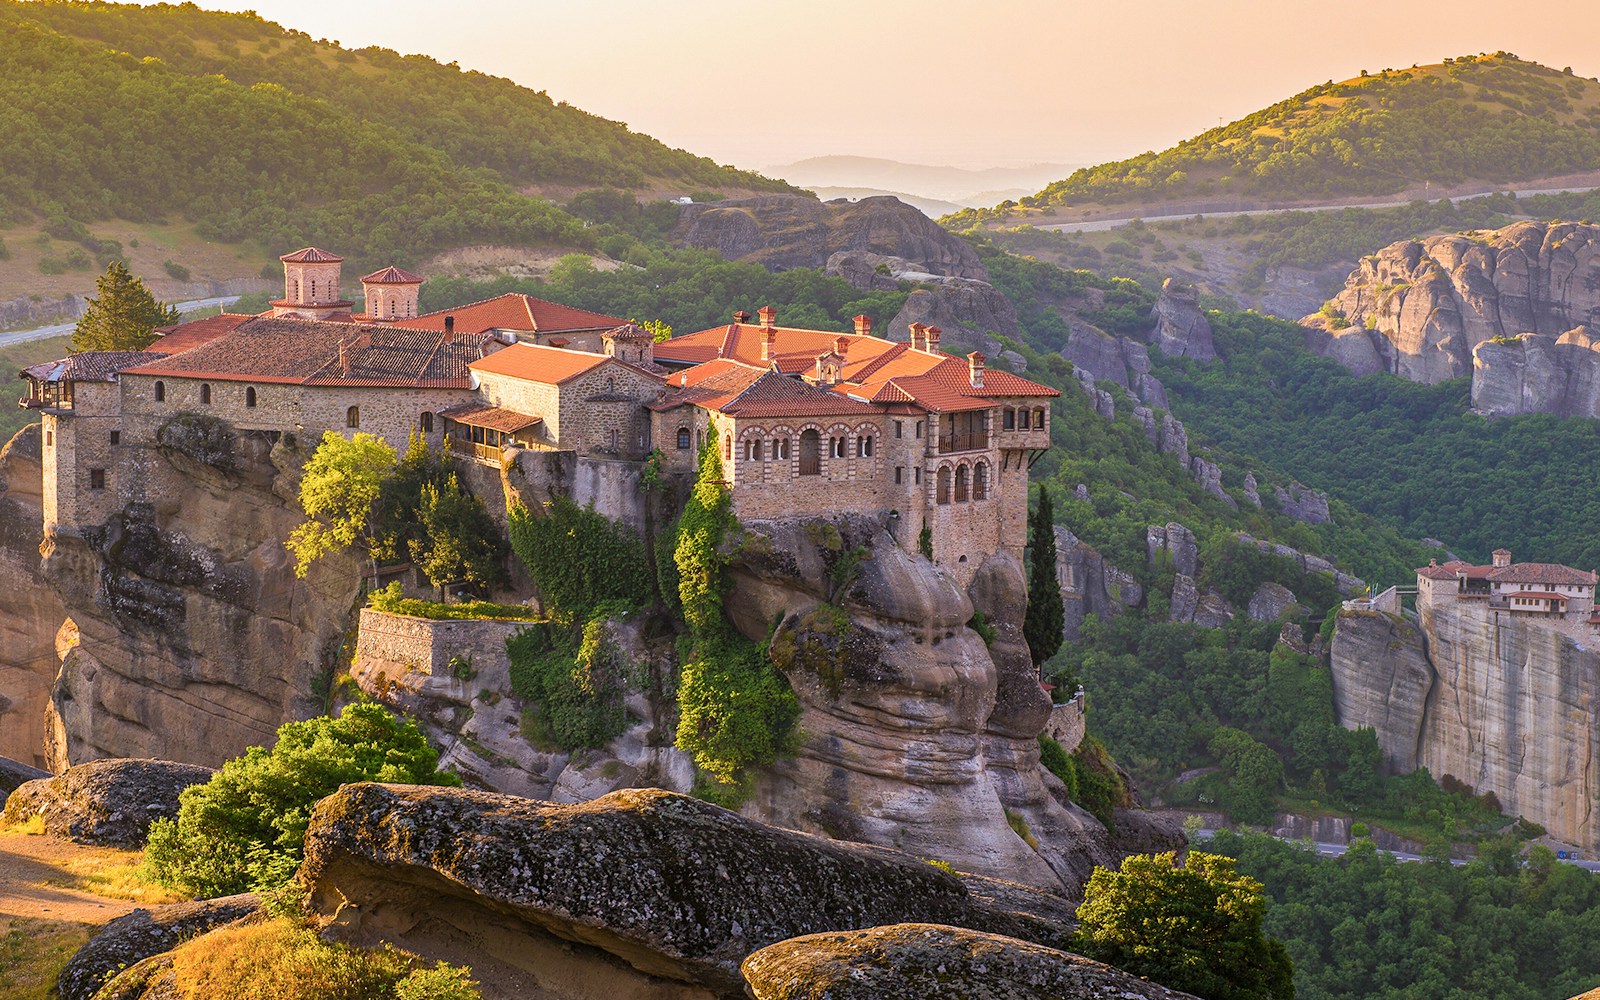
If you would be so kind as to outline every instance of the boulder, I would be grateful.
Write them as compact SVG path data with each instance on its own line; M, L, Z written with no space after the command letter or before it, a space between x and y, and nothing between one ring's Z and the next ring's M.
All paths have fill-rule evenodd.
M1175 578L1170 598L1169 620L1173 622L1193 622L1199 605L1200 596L1193 577L1179 573Z
M1162 291L1155 304L1150 317L1154 325L1149 338L1151 344L1167 358L1186 357L1207 363L1216 357L1212 331L1208 321L1198 305L1198 292L1193 286L1168 278L1163 283Z
M178 903L149 909L139 908L110 922L72 957L60 974L57 985L61 1000L91 1000L110 974L170 950L189 938L259 912L261 900L251 893L208 900Z
M1000 353L1001 345L994 335L1016 338L1020 334L1014 307L1002 293L986 282L974 279L938 278L911 292L902 308L877 335L893 340L909 340L908 327L915 322L942 329L941 347L947 352L959 355L980 351L992 357Z
M1269 581L1261 584L1252 596L1247 607L1247 615L1251 620L1261 622L1279 621L1287 615L1296 613L1300 610L1295 595L1287 588L1274 582Z
M25 783L39 779L47 779L51 777L50 772L7 758L0 757L0 806L9 794Z
M1147 439L1153 447L1159 442L1160 431L1152 410L1147 406L1133 406L1132 413L1136 421L1140 424Z
M1253 506L1260 508L1262 504L1259 492L1259 485L1257 480L1253 473L1247 473L1244 481L1243 488L1246 498Z
M1298 481L1292 481L1289 488L1274 487L1274 495L1283 513L1290 517L1308 524L1316 525L1330 523L1332 519L1329 509L1328 494L1302 486Z
M568 941L572 951L626 963L653 982L689 982L729 995L743 988L738 965L753 950L800 935L925 920L1052 944L1066 941L1069 928L1053 920L1013 912L979 899L957 877L905 853L826 840L766 826L699 800L660 790L621 790L589 803L567 806L467 790L363 783L348 785L318 803L310 820L300 875L314 911L331 920L330 934L361 945L381 938L402 947L435 924L492 926L502 943Z
M977 1000L1060 1000L1079 997L1158 998L1190 997L1090 959L1023 941L961 928L924 923L909 923L861 930L807 935L775 944L750 954L740 966L750 995L757 1000L920 1000L931 997L959 997Z
M1208 628L1224 628L1235 616L1235 611L1225 599L1215 593L1207 592L1200 595L1193 618L1194 624Z
M1198 544L1194 535L1184 525L1174 522L1170 522L1163 526L1153 524L1147 528L1147 551L1150 562L1155 563L1158 553L1165 551L1171 556L1173 566L1178 573L1193 577L1198 573Z
M1189 465L1191 477L1198 483L1203 490L1221 500L1231 508L1237 509L1237 502L1227 493L1222 484L1220 468L1213 462L1202 456L1197 455L1192 457Z
M1182 467L1188 469L1190 465L1186 427L1169 413L1162 418L1158 447L1162 453L1173 455Z
M179 792L191 785L207 781L216 772L203 766L158 760L122 759L96 761L74 767L58 776L33 780L21 785L7 797L3 818L7 824L21 823L36 815L43 817L47 834L81 843L135 848L144 844L151 821L177 816Z
M1130 385L1122 341L1092 325L1079 321L1071 323L1066 345L1060 352L1061 356L1072 363L1076 371L1089 373L1093 379L1113 381L1126 388Z

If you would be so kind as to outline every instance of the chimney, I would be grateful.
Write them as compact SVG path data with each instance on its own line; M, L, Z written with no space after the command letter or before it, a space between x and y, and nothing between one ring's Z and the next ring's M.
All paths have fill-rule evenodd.
M452 343L454 338L454 319L453 315L446 315L444 318L444 330L443 343Z
M340 370L344 376L349 376L350 372L350 364L348 354L348 346L345 340L341 336L338 346Z
M926 344L925 349L930 352L936 352L939 350L940 338L942 332L940 328L931 326L926 328L925 335Z
M745 324L749 322L750 314L742 310L732 313L732 321L736 324Z
M853 317L854 329L855 334L859 336L871 336L872 320L866 314L860 314Z
M923 350L926 346L926 341L923 333L927 329L925 325L919 322L914 322L909 327L911 336L910 345L913 350Z
M1501 568L1511 565L1511 551L1502 548L1494 550L1492 554L1492 566L1495 568Z
M770 330L774 326L776 313L774 308L769 305L761 307L758 311L758 315L762 326Z
M969 377L971 386L975 389L984 389L985 354L974 351L968 355L969 365Z
M849 341L846 336L841 335L835 339L834 349L842 358L848 355Z
M762 350L761 359L764 363L772 360L772 357L775 352L776 332L768 325L764 331L762 343Z

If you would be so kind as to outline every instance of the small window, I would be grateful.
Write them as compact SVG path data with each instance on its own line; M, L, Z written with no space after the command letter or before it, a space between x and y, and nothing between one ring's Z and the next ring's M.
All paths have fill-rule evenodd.
M988 468L987 463L981 462L975 466L973 484L973 499L982 500L987 498L988 488Z
M1042 408L1035 410L1034 417L1034 425L1036 429L1043 430L1046 426L1046 419L1045 415L1047 411Z
M731 436L723 438L724 448L724 460L731 460Z
M163 381L158 380L154 384L154 397L155 401L160 402L164 401L165 397L165 387Z
M704 449L706 441L706 432L702 430L697 432L696 437L696 451Z
M255 408L257 404L257 390L253 387L247 387L245 395L245 404L247 408Z
M347 410L347 428L359 428L360 424L359 406L350 406Z
M680 428L677 433L677 448L680 450L686 450L690 448L691 444L691 434L689 428Z
M1022 410L1018 412L1018 423L1019 429L1026 430L1030 428L1030 416L1028 410Z
M1016 427L1016 413L1014 409L1008 408L1003 411L1003 430L1014 430Z
M895 476L894 480L897 485L903 483L904 467L895 467Z
M899 439L903 438L903 421L897 420L894 423L895 438Z
M90 489L95 490L104 490L106 487L106 473L104 468L94 468L90 470Z
M924 421L918 420L915 425L915 439L922 439L924 435Z
M921 485L923 481L923 470L920 466L915 468L914 485Z
M112 446L116 446L120 444L120 430L112 430L110 433L110 443Z
M423 433L432 433L433 429L433 413L429 411L423 411L420 416L420 428Z
M208 405L212 402L211 385L203 383L200 388L200 402L204 405Z
M46 429L45 434L45 445L53 445L53 430Z
M608 394L615 394L615 376L608 376L606 380L606 390Z
M858 438L858 457L865 457L870 458L873 454L873 435L866 435Z
M954 498L956 502L967 502L969 498L969 468L964 465L957 468L955 474L955 481Z
M947 466L938 470L936 485L936 503L941 505L950 504L951 471Z
M843 459L846 455L846 439L842 436L830 438L829 457L832 458Z

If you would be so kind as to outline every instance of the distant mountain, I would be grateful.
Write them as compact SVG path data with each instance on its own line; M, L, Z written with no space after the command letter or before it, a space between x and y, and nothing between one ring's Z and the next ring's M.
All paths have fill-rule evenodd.
M1080 170L1020 201L1029 208L1090 203L1158 205L1163 202L1229 198L1293 199L1383 195L1429 188L1438 196L1453 186L1476 183L1510 183L1600 170L1600 82L1531 63L1504 52L1379 73L1320 85L1231 124L1213 129L1168 150Z
M188 220L204 240L282 248L318 241L354 256L356 264L419 259L436 250L482 242L583 248L594 241L579 221L529 192L614 188L740 193L793 190L786 184L721 166L502 79L379 48L347 49L247 14L212 13L193 7L0 1L0 92L6 93L0 160L0 212L10 224L43 222L44 234L107 256L88 228L100 220Z
M909 193L912 197L970 207L994 204L993 193L1015 190L1014 198L1033 191L1077 165L1044 163L1022 167L996 167L976 170L934 165L914 164L879 158L842 155L830 155L809 158L789 164L765 168L767 173L808 189L820 187L866 189L892 194Z
M827 201L843 198L852 201L857 201L865 198L885 196L894 197L931 218L937 218L961 210L962 206L952 202L919 196L900 191L885 190L867 187L835 187L818 185L809 188L820 200Z

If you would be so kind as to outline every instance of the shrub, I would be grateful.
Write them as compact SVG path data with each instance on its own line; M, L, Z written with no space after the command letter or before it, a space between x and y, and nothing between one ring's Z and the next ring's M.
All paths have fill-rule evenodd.
M169 259L163 262L163 268L170 277L178 281L185 282L189 281L191 276L190 269Z
M160 819L151 825L146 861L153 879L205 899L285 883L299 862L313 805L346 783L372 780L412 784L459 785L456 775L436 771L438 756L412 722L396 717L377 704L364 703L347 706L338 718L319 718L280 726L273 748L252 747L242 756L229 761L207 782L182 791L177 819Z
M448 604L404 597L400 583L396 581L386 587L370 592L367 604L376 610L436 620L480 620L484 619L533 621L538 619L531 608L521 605L508 605L487 601L470 601Z
M620 600L636 605L648 603L651 597L651 577L641 537L588 506L581 506L564 497L545 502L541 513L535 514L519 503L510 512L510 543L535 581L547 605L580 620L587 620L598 604Z
M530 739L537 744L555 745L566 751L603 746L626 730L627 717L623 702L628 664L606 635L606 624L612 614L626 609L613 606L600 609L574 637L574 629L555 623L519 631L507 641L512 692L532 705L527 719Z

